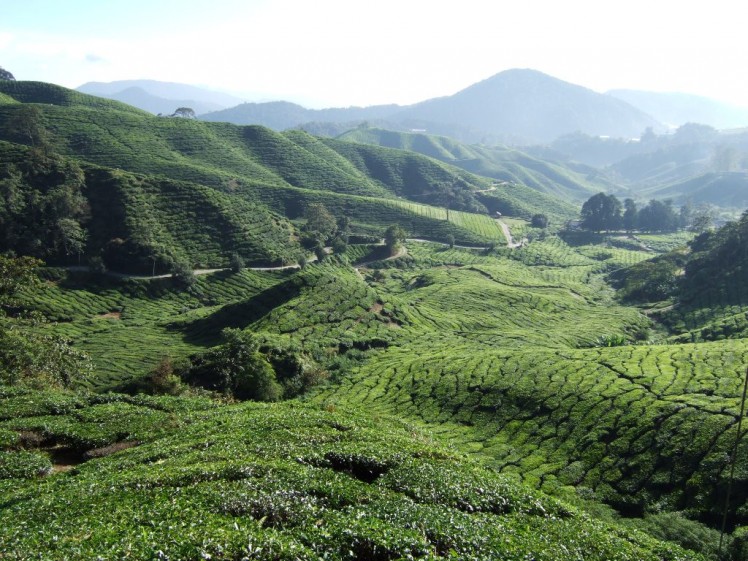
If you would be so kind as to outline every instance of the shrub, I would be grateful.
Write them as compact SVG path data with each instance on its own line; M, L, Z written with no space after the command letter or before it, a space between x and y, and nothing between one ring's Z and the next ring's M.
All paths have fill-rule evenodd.
M237 273L241 272L245 268L245 264L244 260L238 253L234 252L231 257L230 262L230 268L232 272Z

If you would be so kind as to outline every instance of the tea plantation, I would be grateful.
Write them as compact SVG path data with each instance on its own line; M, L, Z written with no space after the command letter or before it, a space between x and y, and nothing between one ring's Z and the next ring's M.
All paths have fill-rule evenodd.
M635 531L626 531L594 520L571 507L533 491L434 442L429 436L402 422L341 410L290 404L267 405L252 403L228 406L201 399L73 395L5 389L0 395L2 450L0 454L0 537L4 559L504 559L694 560L700 557Z
M44 84L0 81L0 220L3 250L46 258L47 266L2 255L0 267L0 559L288 559L745 560L748 537L748 438L739 425L743 381L748 361L747 218L713 233L658 235L591 234L530 227L530 213L544 212L558 222L568 215L566 204L553 208L551 194L494 182L414 153L266 129L151 116L127 106ZM59 374L30 342L41 341L51 355L90 360L91 371ZM324 208L337 238L310 233L308 209ZM396 240L380 241L394 223L406 232ZM515 209L501 224L490 213ZM503 236L508 223L517 247ZM719 535L726 508L726 536Z

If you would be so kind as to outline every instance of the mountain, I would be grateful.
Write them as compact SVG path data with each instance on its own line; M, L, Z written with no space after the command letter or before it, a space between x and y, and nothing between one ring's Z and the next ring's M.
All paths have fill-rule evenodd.
M660 131L664 127L654 119L623 101L557 79L534 70L515 69L503 72L450 96L428 100L411 106L386 105L362 108L307 110L300 106L284 102L244 105L224 111L203 116L205 120L223 120L239 124L259 124L278 129L300 126L307 122L347 122L373 119L391 122L398 128L424 129L433 134L453 136L467 142L547 143L562 135L579 131L592 135L637 138L648 126Z
M192 99L169 99L156 96L150 94L144 89L137 87L130 87L118 92L104 97L122 102L155 114L171 115L178 107L188 107L194 110L196 114L207 113L221 108L221 106L214 103L199 101Z
M563 163L536 157L520 150L501 146L468 145L447 137L415 133L400 132L361 126L340 135L339 140L377 145L417 152L461 168L476 174L498 180L502 186L508 182L518 190L522 185L567 201L582 201L598 191L616 190L616 186L607 181L593 167L578 165L571 167Z
M391 115L400 108L396 105L388 105L365 107L333 108L317 110L307 109L297 104L283 101L276 101L263 103L245 103L235 107L214 112L201 116L201 120L229 122L242 125L259 124L277 130L282 130L313 122L327 122L336 123L354 121L383 119Z
M741 267L708 295L676 326L656 330L641 309L617 300L606 275L639 264L650 270L653 254L688 240L689 233L640 237L579 232L563 238L518 218L495 220L485 212L490 197L504 205L553 205L553 195L479 176L413 149L447 160L474 159L485 170L511 160L511 150L496 156L446 139L361 130L362 136L411 150L273 129L154 116L128 105L47 84L2 81L0 87L0 544L16 558L198 559L467 560L510 559L660 561L716 559L727 487L734 483L728 510L728 559L745 559L748 476L746 453L732 455L738 424L747 341L744 227L725 238L732 252L714 256ZM324 220L321 204L333 215L325 218L352 236L333 240L332 256L317 245L313 263L308 256L311 210ZM705 326L700 310L709 307L714 333L688 344L669 340ZM407 230L393 249L379 243L383 230L394 223ZM101 261L116 271L177 273L173 279L101 273ZM95 272L77 266L40 268L28 255L46 258L49 265L96 265ZM537 181L546 174L585 167L537 168ZM720 251L716 242L692 246L698 253ZM192 268L227 267L233 269L192 275ZM540 151L516 159L530 168ZM260 267L268 263L294 264L279 271ZM689 139L710 132L690 129ZM670 280L683 277L674 266Z
M658 199L672 199L677 203L691 202L695 204L705 203L721 207L743 209L748 208L748 172L742 171L740 172L709 172L696 175L690 179L666 186L651 192L652 196Z
M416 123L440 122L457 123L483 130L495 135L522 137L529 143L547 143L562 135L578 131L593 135L634 138L639 136L647 127L661 128L660 124L654 119L626 103L533 70L513 69L498 74L451 96L425 101L405 109L398 114L398 120Z
M295 262L300 250L288 219L299 219L311 203L322 203L336 216L347 215L355 232L378 236L391 223L407 224L410 235L434 239L454 238L463 243L503 242L503 235L478 198L490 185L490 180L412 152L313 137L302 131L275 132L267 128L154 116L126 104L43 83L0 81L0 158L9 180L17 169L21 170L17 190L28 195L29 204L11 212L8 249L21 249L34 240L32 247L56 247L55 253L39 255L60 262L102 255L110 268L142 272L181 261L207 267L226 265L233 251L256 264ZM66 189L77 186L69 195L76 200L85 195L93 216L72 209L39 226L31 236L25 226L34 212L43 212L31 193L58 184ZM523 209L523 216L557 206L548 196L540 204L524 191L499 197L494 205ZM88 232L87 245L72 252L69 236L80 238L82 229ZM51 159L44 166L49 179L45 184L34 171L42 158ZM56 225L63 217L72 230L63 233Z
M117 100L153 113L172 114L177 107L190 107L198 114L205 113L237 105L243 101L239 98L225 93L185 84L147 80L122 80L110 82L88 82L75 89L80 92Z
M662 123L674 128L687 123L697 123L709 125L718 129L736 128L748 126L748 108L736 106L705 97L682 93L660 93L636 90L619 89L607 92L607 94L628 103L653 117Z

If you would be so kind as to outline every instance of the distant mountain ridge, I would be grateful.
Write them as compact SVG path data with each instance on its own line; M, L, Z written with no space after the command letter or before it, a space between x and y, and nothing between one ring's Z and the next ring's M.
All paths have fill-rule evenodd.
M450 96L430 100L411 106L398 115L399 120L452 122L500 135L509 135L526 138L528 143L547 143L564 134L579 131L596 136L637 137L648 127L661 128L659 122L628 104L580 86L563 81L534 70L514 69L505 71Z
M216 111L242 103L243 99L221 92L185 84L152 80L123 80L110 82L88 82L75 89L80 92L116 100L126 103L155 114L159 113L170 114L178 107L190 107L198 114Z
M653 118L623 101L552 77L534 70L516 69L505 71L450 96L427 100L410 106L387 105L316 110L309 110L295 104L280 102L246 104L202 116L205 120L231 122L235 124L259 124L278 129L297 127L310 122L349 122L367 120L389 121L398 129L424 129L430 133L452 136L464 142L478 142L547 143L564 134L580 131L588 134L632 138L637 137L648 127L664 131L663 126Z
M736 106L705 97L682 93L662 93L623 89L607 91L610 96L618 98L649 114L662 123L673 127L677 127L690 122L709 125L718 129L738 128L748 126L748 108Z

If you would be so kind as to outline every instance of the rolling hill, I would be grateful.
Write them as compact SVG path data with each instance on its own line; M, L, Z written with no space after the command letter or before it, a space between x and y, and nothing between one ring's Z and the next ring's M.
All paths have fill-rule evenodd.
M92 197L103 184L125 186L122 197L101 198L106 204L119 205L116 215L125 215L115 236L114 223L98 229L96 215L90 225L95 231L113 236L107 240L97 235L89 238L88 255L98 255L111 240L133 240L134 247L122 246L134 261L129 265L140 272L145 266L146 254L168 255L170 259L208 266L225 266L232 250L257 263L293 262L298 251L287 219L298 220L310 203L324 203L336 216L348 215L356 231L377 236L392 222L404 223L412 236L443 239L450 235L464 243L502 242L503 237L487 238L481 229L472 230L456 211L487 212L479 197L490 185L490 180L438 161L411 152L314 137L301 131L276 132L259 126L246 127L176 118L159 118L124 104L46 84L23 82L3 82L0 92L10 100L0 105L0 140L6 140L4 164L13 165L15 157L25 160L39 151L17 148L18 144L44 143L44 149L66 160L81 162L89 184L85 192ZM554 208L555 198L539 199L528 190L496 195L491 204L517 209L520 215ZM189 243L179 225L193 213L215 213L226 227L207 229ZM287 252L273 243L261 250L262 239L243 243L236 236L267 230L251 226L275 223L287 241ZM153 224L169 223L160 212L168 206L167 200L179 200L173 228L146 228L145 233L132 230L148 215ZM233 199L248 212L222 217L231 208ZM109 265L121 269L125 262L116 258Z
M157 117L121 103L39 83L0 82L0 220L3 250L43 256L55 266L39 268L40 282L19 282L13 271L35 263L2 255L0 295L0 549L18 557L108 557L198 559L502 559L743 560L748 522L748 435L737 430L746 357L745 221L697 238L688 252L666 253L688 241L687 233L630 237L579 232L562 237L517 216L496 221L485 211L500 205L563 214L570 206L549 194L580 186L583 167L541 166L533 155L490 152L426 135L399 135L362 128L357 142L315 137L302 131ZM610 284L612 276L648 271L671 259L672 300L633 305ZM330 254L318 247L314 261L304 258L304 213L322 203L350 237ZM448 161L476 159L476 167L505 166L513 156L547 180L548 193L470 173ZM117 271L147 272L179 264L176 277L110 274L76 264L100 256ZM405 227L405 237L386 247L379 238L391 223ZM226 268L234 251L247 263L191 277L194 266ZM731 485L726 540L718 531ZM70 372L64 358L83 354L78 371ZM508 225L519 244L510 246L501 231ZM60 364L37 358L47 348ZM294 266L269 271L261 265L287 263ZM239 403L245 397L282 403Z
M339 140L363 143L414 151L459 167L476 174L498 180L501 184L510 183L520 190L523 185L539 192L554 196L564 201L583 201L593 194L602 190L613 190L617 188L593 168L582 166L573 169L566 165L538 158L519 150L500 146L466 145L450 138L416 133L407 133L367 127L358 127L339 136Z

